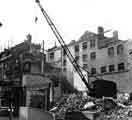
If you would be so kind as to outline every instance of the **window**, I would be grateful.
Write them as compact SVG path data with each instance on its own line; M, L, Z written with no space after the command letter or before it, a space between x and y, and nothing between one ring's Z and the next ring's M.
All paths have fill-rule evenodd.
M63 69L63 72L66 72L67 70L65 66Z
M91 68L91 74L96 74L96 68Z
M124 50L123 45L121 44L117 46L117 54L122 54Z
M95 60L96 58L96 52L93 52L90 54L91 60Z
M79 52L79 45L75 45L75 52Z
M50 59L54 59L54 52L53 52L51 53L50 54Z
M82 47L83 51L85 49L87 49L87 42L83 42L85 43L82 43Z
M118 71L122 71L125 70L125 66L124 63L120 63L119 65L118 63Z
M109 72L113 72L115 70L115 66L113 65L109 65Z
M90 48L95 48L95 39L91 39L93 40L90 40Z
M76 56L75 58L76 62L79 62L79 56Z
M66 54L66 50L64 48L63 50L63 56L67 55Z
M59 85L59 78L58 80L56 76L53 76L53 79L51 76L51 80L53 84L53 87L58 87Z
M32 62L28 61L24 63L23 70L24 73L30 73L31 71L31 63Z
M20 62L19 60L16 60L14 65L13 66L13 72L15 76L18 76L19 75L21 71ZM30 62L27 63L30 65ZM29 65L29 67L30 67L30 66Z
M103 73L107 72L106 67L107 66L102 66L101 69L101 73Z
M2 80L2 66L0 66L0 80Z
M88 68L88 65L87 64L83 64L83 68L86 69Z
M66 66L66 59L63 60L63 65Z
M82 56L83 61L86 62L88 57L86 53L85 55Z
M109 49L108 47L108 56L114 56L114 47L110 47Z

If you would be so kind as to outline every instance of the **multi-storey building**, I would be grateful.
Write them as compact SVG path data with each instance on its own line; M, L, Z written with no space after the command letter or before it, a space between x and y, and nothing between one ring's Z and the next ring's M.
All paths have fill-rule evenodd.
M114 31L112 37L107 37L103 34L105 33L103 28L102 27L98 27L98 32L97 34L92 32L86 31L77 41L73 41L67 45L72 54L79 65L88 70L91 74L88 75L88 80L91 81L95 80L95 77L92 76L94 76L105 79L105 80L109 80L113 81L117 83L117 87L119 91L130 92L132 89L131 61L132 41L130 40L119 40L117 31ZM63 72L65 72L70 83L71 83L76 87L77 87L81 84L82 87L82 83L77 80L77 76L75 79L76 73L72 65L69 61L62 48L60 47L56 47L54 48L49 50L48 53L48 62L57 64L56 59L59 58L61 59L59 65ZM51 60L51 54L54 54L54 58L53 56Z
M0 102L1 106L8 106L12 101L12 105L17 109L14 111L18 112L19 107L22 106L33 107L37 107L45 109L47 109L49 105L50 99L51 81L46 77L45 77L42 69L44 68L42 65L42 61L44 61L45 56L41 51L41 46L38 44L33 44L31 40L31 36L29 35L28 35L26 40L23 42L15 46L5 50L4 51L0 53L0 87L1 97L5 98L4 99L0 99ZM11 97L12 95L12 100L8 101L6 97L6 93L10 93L8 92L12 93L8 96Z

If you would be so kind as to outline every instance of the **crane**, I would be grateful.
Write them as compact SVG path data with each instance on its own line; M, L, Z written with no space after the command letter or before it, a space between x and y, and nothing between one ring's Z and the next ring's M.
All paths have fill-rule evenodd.
M61 46L65 52L70 61L78 74L79 75L81 79L84 83L88 89L90 89L89 85L82 72L81 69L77 63L77 62L74 58L72 54L68 48L66 44L63 39L58 30L48 15L42 6L39 0L36 0L36 2L38 5L42 13L51 29L55 36L59 42Z

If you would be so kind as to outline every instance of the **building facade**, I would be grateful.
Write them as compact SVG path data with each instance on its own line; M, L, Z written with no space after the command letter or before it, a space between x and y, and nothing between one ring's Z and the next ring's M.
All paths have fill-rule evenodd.
M33 44L31 40L31 36L29 35L28 35L26 40L23 42L15 46L8 49L5 49L4 51L0 53L0 87L1 97L0 102L1 106L9 106L12 102L12 105L17 109L15 110L18 114L19 107L22 106L33 107L45 109L47 110L50 102L51 83L50 79L45 76L44 75L43 70L42 61L44 61L45 57L43 53L41 53L41 46L38 44ZM11 101L6 97L8 95L9 99L12 95Z
M102 27L98 27L97 31L99 32L95 33L87 31L76 41L73 41L67 45L68 47L75 59L81 67L88 70L91 74L88 75L87 78L89 82L95 80L95 77L92 76L94 76L108 80L113 81L117 83L117 87L119 91L129 92L132 91L132 85L131 66L131 57L132 41L130 40L119 40L117 31L114 31L112 37L107 37L104 35L105 31ZM59 48L52 49L48 51L48 62L54 63L53 62L56 57L57 59L57 54L61 59L61 61L59 65L62 70L66 74L67 78L71 84L72 84L76 87L78 86L77 83L77 79L74 77L76 72L73 67L63 50L62 48L58 47ZM52 60L51 62L50 57L50 53L55 54L56 54ZM56 53L58 50L60 54ZM85 72L82 73L86 74ZM75 85L74 83L76 83L76 86Z

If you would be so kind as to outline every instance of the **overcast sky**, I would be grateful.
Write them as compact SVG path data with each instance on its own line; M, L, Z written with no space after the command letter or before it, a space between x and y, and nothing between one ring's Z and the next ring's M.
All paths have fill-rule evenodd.
M60 32L66 43L70 42L72 40L78 40L81 35L86 31L90 31L97 32L97 30L96 30L98 26L103 26L105 30L111 29L114 30L118 30L119 32L119 36L120 38L125 40L129 38L132 38L132 18L131 14L132 8L131 0L40 0L43 6L53 21ZM13 45L22 42L26 37L28 33L32 34L33 38L33 42L40 43L44 40L45 40L45 47L46 49L51 47L54 46L55 41L57 41L45 20L40 10L35 2L35 0L0 0L0 20L3 24L3 25L0 29L0 49L8 46L8 40L10 45ZM39 17L37 23L35 23L35 16Z

